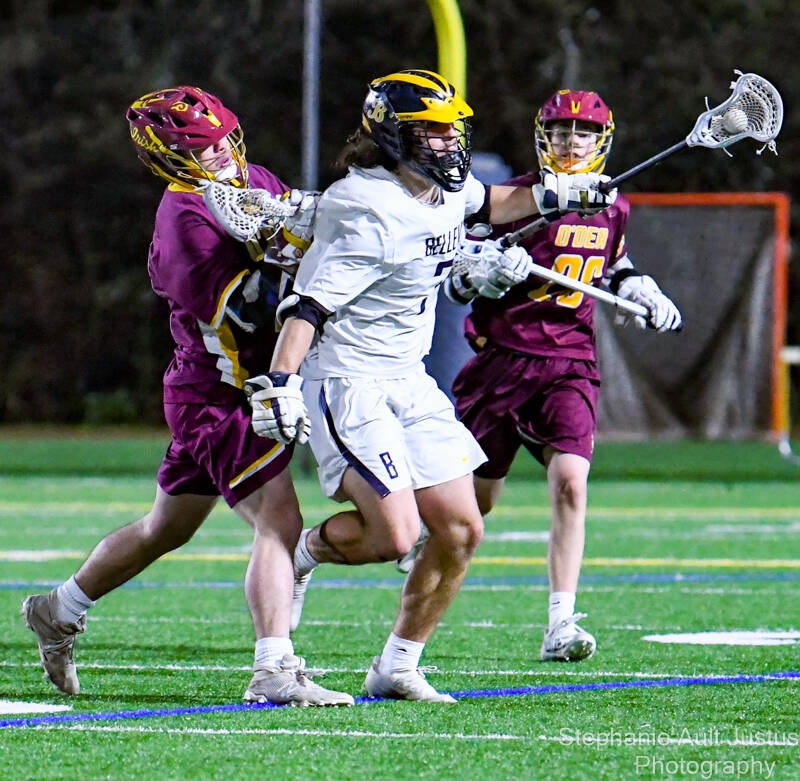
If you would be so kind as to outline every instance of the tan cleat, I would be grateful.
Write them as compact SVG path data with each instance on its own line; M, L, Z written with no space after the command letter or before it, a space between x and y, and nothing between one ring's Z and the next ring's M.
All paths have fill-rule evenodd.
M30 595L23 600L21 613L27 625L36 635L42 665L47 676L54 686L63 693L73 695L78 694L80 688L75 665L73 659L73 650L76 634L84 632L86 627L86 617L82 616L77 623L65 623L57 621L53 604L56 593L55 589L47 595Z
M256 666L252 678L243 698L245 702L266 703L304 707L311 706L352 706L354 702L353 697L345 693L327 689L313 682L306 671L304 659L288 653L277 667Z
M427 668L383 674L379 670L380 657L375 655L366 676L365 687L368 694L373 697L427 702L448 703L456 703L455 698L448 694L439 692L427 682L422 670Z

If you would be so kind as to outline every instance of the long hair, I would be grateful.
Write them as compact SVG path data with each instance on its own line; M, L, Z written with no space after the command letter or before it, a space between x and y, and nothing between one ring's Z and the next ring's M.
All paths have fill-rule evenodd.
M337 173L346 174L349 167L354 166L365 168L370 168L382 166L388 170L394 170L397 166L397 162L388 155L375 141L369 131L360 125L347 139L333 166Z

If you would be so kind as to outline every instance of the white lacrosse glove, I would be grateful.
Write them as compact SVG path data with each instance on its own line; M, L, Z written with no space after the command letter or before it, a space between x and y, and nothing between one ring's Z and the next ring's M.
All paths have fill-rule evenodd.
M252 409L252 427L257 435L275 440L287 444L294 442L301 444L307 442L310 431L310 419L302 394L303 379L297 374L278 372L271 373L250 378L245 382L244 389Z
M512 287L524 281L530 275L533 265L532 259L522 247L517 245L504 249L496 241L474 241L466 240L458 247L452 280L452 285L459 296L468 300L477 296L497 299L502 297Z
M320 192L292 189L283 195L282 200L295 208L293 215L286 218L283 227L283 235L288 243L283 255L289 254L293 257L301 257L308 248L313 240L314 222L318 202L321 196Z
M571 174L554 172L551 167L542 167L540 182L532 186L534 201L541 215L552 221L560 218L564 213L575 211L587 217L604 210L613 204L617 196L617 188L613 189L608 193L600 192L599 185L610 180L610 176L591 173Z
M648 309L649 313L647 318L618 310L615 316L615 324L625 326L632 321L637 328L644 329L649 325L660 333L672 330L680 330L682 323L682 318L679 310L672 300L663 293L653 278L646 275L632 275L625 278L620 284L617 291L619 297L641 305Z

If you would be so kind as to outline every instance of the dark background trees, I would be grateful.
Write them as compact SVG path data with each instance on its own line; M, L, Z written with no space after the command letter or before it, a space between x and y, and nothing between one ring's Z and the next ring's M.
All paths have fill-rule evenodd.
M118 420L160 423L160 377L171 353L165 308L150 290L144 262L161 185L139 163L129 141L124 113L129 102L144 92L181 83L195 84L219 95L241 118L251 160L265 164L292 185L301 183L303 1L210 0L15 0L0 6L0 132L3 196L0 211L4 274L0 294L0 422ZM517 173L534 165L531 114L550 93L564 85L597 90L613 109L618 128L608 173L621 171L685 137L702 108L705 94L714 105L726 97L734 68L760 73L773 81L784 96L786 113L777 156L755 154L751 141L733 147L733 160L722 152L694 149L678 154L625 185L627 190L681 191L780 190L793 195L800 177L798 138L800 17L786 0L621 1L592 3L576 0L462 0L468 51L467 95L476 112L475 148L500 154ZM323 0L320 186L331 182L330 162L359 119L359 107L369 78L403 67L438 67L434 28L425 0ZM790 306L789 342L800 342L800 306ZM798 298L800 275L791 272L791 296ZM800 213L793 207L793 235L798 235Z

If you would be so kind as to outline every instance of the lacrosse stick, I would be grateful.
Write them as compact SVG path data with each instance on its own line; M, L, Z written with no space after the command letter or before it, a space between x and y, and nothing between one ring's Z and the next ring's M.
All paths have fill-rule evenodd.
M266 238L272 238L283 225L285 220L296 212L296 207L262 189L242 189L215 181L209 181L202 191L204 202L213 217L226 232L238 241L247 242L256 238L264 228L268 233Z
M765 147L777 155L775 140L781 128L783 116L782 100L777 90L769 81L758 75L734 70L739 79L731 83L732 94L720 105L710 109L706 98L707 110L698 117L694 127L685 139L606 182L600 185L600 190L606 192L684 148L698 146L723 149L745 138L751 138L763 144L756 154L761 154Z
M546 267L533 263L530 272L536 276L557 284L564 288L580 292L599 301L610 304L623 311L647 318L650 314L646 307L624 299L606 290L579 281ZM517 231L503 236L499 241L500 247L510 247L529 235L544 227L546 220L540 219ZM466 274L473 262L469 254L458 252L455 257L451 274L456 277ZM492 227L477 223L468 230L472 236L483 237L487 236L486 227L490 231Z
M604 289L582 282L543 266L533 263L531 273L538 277L542 278L568 289L578 291L601 302L609 304L622 311L648 319L650 314L648 309L644 306L622 298Z
M577 291L629 313L647 318L649 313L646 307L627 300L615 295L609 291L579 281L546 267L533 263L531 273L538 277L545 279L568 289ZM539 218L516 231L508 233L499 239L499 245L505 249L514 245L550 224L546 218ZM491 226L479 222L468 229L470 235L480 238L484 238L491 234ZM466 273L469 262L458 253L453 268L453 275Z

